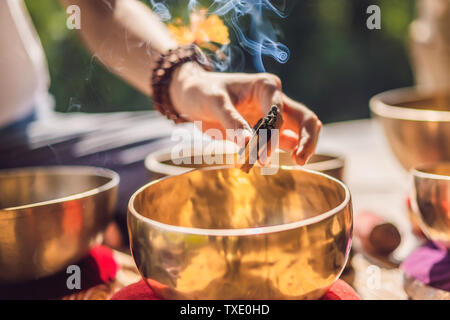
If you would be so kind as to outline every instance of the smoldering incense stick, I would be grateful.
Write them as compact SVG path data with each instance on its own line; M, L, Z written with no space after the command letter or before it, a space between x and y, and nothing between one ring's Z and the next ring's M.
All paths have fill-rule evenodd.
M272 129L279 129L283 122L280 110L276 105L273 105L267 115L259 120L253 129L253 134L249 141L238 153L238 158L237 167L247 173L252 169L256 161L260 159L261 154L265 151L268 157L270 155L271 139ZM265 141L260 141L260 136L264 129L266 132L266 137Z

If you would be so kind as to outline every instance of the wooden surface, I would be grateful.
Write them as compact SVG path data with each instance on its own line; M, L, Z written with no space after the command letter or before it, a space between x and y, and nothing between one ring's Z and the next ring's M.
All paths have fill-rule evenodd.
M361 120L337 123L324 126L318 149L318 152L342 154L346 159L345 175L344 179L351 192L355 217L361 212L366 210L373 211L391 221L398 227L402 237L402 243L392 256L401 262L418 244L417 239L412 235L406 210L405 201L412 182L408 174L399 164L392 154L381 129L374 120ZM363 299L406 299L407 296L403 289L403 275L399 269L391 267L376 260L366 258L361 254L356 254L353 258L353 265L355 269L355 280L353 285Z

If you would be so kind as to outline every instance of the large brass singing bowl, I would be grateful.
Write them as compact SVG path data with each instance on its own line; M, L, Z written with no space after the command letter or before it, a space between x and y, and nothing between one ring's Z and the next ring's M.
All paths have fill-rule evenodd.
M431 240L442 247L450 248L450 162L446 163L439 163L420 166L412 171L414 182L414 204L416 207L414 211L417 215L419 219L419 224L422 230L427 236Z
M217 163L212 163L208 164L202 152L198 152L194 149L186 148L185 153L189 150L192 155L188 157L181 158L179 157L172 159L171 148L154 151L145 158L145 165L148 171L159 177L176 175L188 172L195 169L210 167L220 165ZM343 180L345 163L345 159L341 156L325 154L315 154L309 159L307 164L302 167L292 162L290 153L284 152L276 152L273 156L278 158L278 165L287 169L299 169L303 168L324 173L340 180ZM235 161L235 154L227 153L219 153L215 158L222 164L226 164L228 159Z
M157 294L168 299L319 299L340 275L348 259L352 234L352 210L350 192L342 182L321 173L297 170L280 170L274 175L261 175L257 167L248 174L233 168L210 168L190 172L152 182L139 190L129 199L128 226L133 257L142 276Z
M37 167L24 169L0 170L0 283L22 282L48 276L62 270L69 265L77 262L87 254L92 246L100 241L102 233L112 216L115 207L119 176L110 170L90 167Z
M409 170L418 165L431 162L450 161L450 89L437 91L427 91L414 88L405 88L384 92L372 98L370 102L371 111L378 118L382 125L389 144L395 155L405 169Z

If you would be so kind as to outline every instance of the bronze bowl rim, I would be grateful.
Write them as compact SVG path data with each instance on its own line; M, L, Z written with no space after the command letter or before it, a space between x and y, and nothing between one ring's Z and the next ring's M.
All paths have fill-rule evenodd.
M426 218L428 210L422 211L418 203L419 197L432 207L431 211L438 216L442 217L442 216L446 217L448 210L445 209L444 212L435 210L442 198L440 195L436 198L427 195L427 191L433 190L435 186L442 185L444 186L445 190L450 186L450 161L440 161L438 162L430 162L421 164L411 169L410 171L413 187L411 191L411 203L414 216L418 218L418 225L427 238L435 244L441 249L450 250L450 242L447 235L443 236L441 234L443 233L448 234L449 228L444 222L445 231L439 227L439 223L428 223ZM445 174L435 173L433 171L441 167L447 170ZM424 194L421 190L422 186L426 190Z
M413 177L417 177L423 179L443 180L450 181L450 172L449 170L449 174L443 174L431 173L428 171L438 167L439 166L444 166L450 169L450 162L448 161L444 161L442 162L431 163L423 164L419 165L414 168L411 169L411 173Z
M55 174L75 174L79 172L92 176L99 176L111 179L97 188L93 188L79 193L44 201L36 202L18 206L2 208L0 208L0 213L14 213L17 215L24 211L17 211L20 210L55 204L89 197L112 189L118 186L120 182L120 177L118 173L112 170L103 167L87 166L60 166L39 166L18 168L6 169L0 169L0 178L7 176L18 176L36 173ZM0 215L0 219L6 218L6 215Z
M227 166L216 166L193 170L179 175L163 177L146 184L133 193L128 204L128 210L129 214L133 215L135 219L138 219L154 228L155 227L166 231L187 234L209 236L245 236L267 234L291 230L314 224L322 221L344 210L347 206L351 205L351 196L349 188L341 181L331 176L317 171L305 169L282 169L288 171L301 171L326 178L338 184L345 192L345 198L339 205L325 212L319 214L313 217L285 224L271 226L267 226L248 228L224 229L213 229L186 227L171 225L154 220L143 216L136 211L133 204L136 197L147 188L162 181L183 175L189 174L195 171L224 170L240 170Z
M147 171L167 176L173 176L199 169L194 167L181 166L163 163L162 158L170 154L172 148L163 148L150 153L145 157L144 164ZM313 155L324 156L330 159L316 162L307 162L304 166L310 170L318 171L327 170L331 170L346 167L346 160L344 155L331 152L318 152ZM278 167L285 169L291 169L289 168L299 169L303 167L299 165L293 164L291 165L281 165ZM193 149L192 157L201 156L203 153ZM223 152L224 155L231 155L233 152ZM280 153L288 153L285 151L276 151ZM189 148L188 144L185 149ZM223 166L221 165L215 165L218 166ZM227 166L231 165L223 165Z
M416 100L422 98L428 98L432 95L442 92L449 92L450 88L443 88L435 90L429 90L418 86L416 87L408 87L389 90L378 94L372 97L369 102L370 110L376 115L386 118L401 120L407 120L421 122L450 122L450 111L423 109L400 106L384 102L386 99L403 100L407 101L412 99Z

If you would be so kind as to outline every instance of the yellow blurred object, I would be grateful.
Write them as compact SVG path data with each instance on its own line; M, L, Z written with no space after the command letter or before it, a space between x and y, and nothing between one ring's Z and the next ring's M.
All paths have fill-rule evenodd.
M210 42L213 42L225 45L230 43L228 29L220 18L216 15L211 15L207 16L207 9L201 9L192 12L190 16L190 25L188 26L184 25L181 19L177 18L173 23L168 24L168 29L179 45L185 45L195 43L201 47L208 46Z

